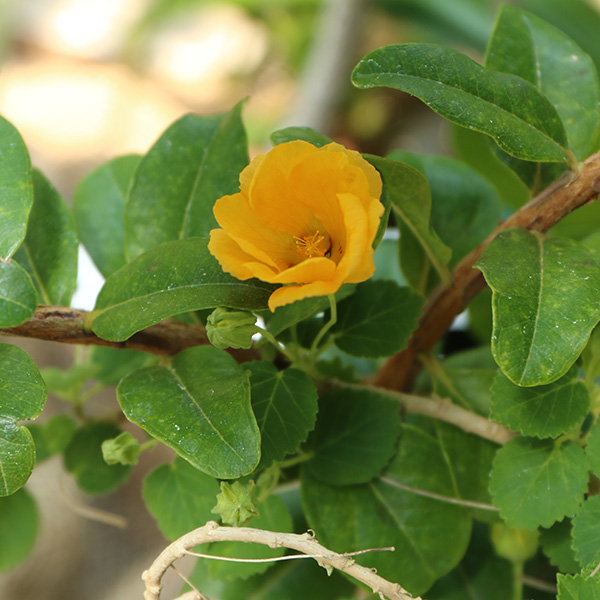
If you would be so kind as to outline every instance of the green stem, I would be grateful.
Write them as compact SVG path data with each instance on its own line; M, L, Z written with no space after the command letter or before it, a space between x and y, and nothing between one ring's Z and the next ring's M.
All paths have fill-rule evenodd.
M512 562L513 574L513 600L522 600L523 596L523 576L524 564L522 561Z
M331 314L331 318L323 327L319 332L312 344L310 351L310 356L315 360L319 354L317 350L321 341L328 331L332 327L336 324L337 320L337 308L335 296L333 294L329 294L328 297L330 308Z
M289 360L293 363L297 362L297 357L292 353L286 347L279 343L276 339L270 332L263 328L257 325L256 328L257 331Z
M282 469L288 468L306 462L314 457L314 453L310 452L306 453L300 453L297 455L286 460L282 461L278 463L279 468Z

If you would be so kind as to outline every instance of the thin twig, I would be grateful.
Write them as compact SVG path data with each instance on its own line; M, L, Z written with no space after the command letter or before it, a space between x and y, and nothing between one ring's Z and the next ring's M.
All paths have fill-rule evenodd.
M269 531L245 527L222 527L212 520L203 526L181 537L166 548L142 576L146 586L144 594L145 600L160 600L161 581L164 574L176 560L187 554L191 548L204 543L222 541L233 541L262 544L274 548L289 548L305 554L312 555L319 565L330 571L335 568L365 584L376 594L389 600L421 600L413 597L397 583L392 583L376 574L373 570L362 566L346 555L336 553L322 546L310 532L302 535ZM184 595L177 600L182 600L190 595Z
M208 600L186 576L171 563L170 568L175 571L180 578L188 585L190 586L195 594L198 598L198 600Z
M573 211L595 200L600 192L600 151L587 159L578 174L567 173L498 226L481 245L460 261L453 273L451 284L440 286L430 297L416 329L412 335L407 348L389 359L375 377L374 382L377 386L398 390L410 390L421 367L419 355L430 352L450 326L455 317L463 311L478 293L484 289L486 284L481 272L473 267L483 251L500 232L510 227L545 232Z
M368 385L355 384L334 380L335 385L361 390L365 390L396 399L406 412L432 417L454 425L467 432L499 444L502 444L516 436L509 429L501 425L453 403L447 399L442 399L435 396L431 398Z
M227 557L209 554L199 553L191 551L186 551L186 555L202 558L222 561L226 562L247 563L259 563L280 562L301 559L307 559L328 558L324 555L296 554L269 558L256 558L258 559L243 558ZM348 557L360 555L372 552L389 551L395 551L395 547L372 548L340 554L340 556Z
M403 484L388 477L383 476L378 479L392 486L421 496L448 503L463 506L465 507L491 511L499 511L496 507L492 505L475 501L451 497L438 494Z
M533 577L525 575L523 575L522 580L523 584L530 588L535 589L541 591L547 592L553 595L557 595L557 589L554 585Z

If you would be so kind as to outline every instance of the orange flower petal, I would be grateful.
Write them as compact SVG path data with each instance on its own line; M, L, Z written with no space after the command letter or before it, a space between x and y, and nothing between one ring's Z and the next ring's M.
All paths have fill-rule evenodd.
M309 209L298 201L298 196L311 191L304 186L299 190L289 182L293 171L302 160L312 153L317 152L317 148L305 142L291 142L276 146L265 157L255 172L254 178L249 189L249 203L257 218L264 226L295 236L308 235L323 226Z
M216 219L221 226L237 243L244 251L260 261L279 270L284 269L300 261L294 241L290 236L281 232L265 227L257 220L246 199L242 193L221 197L215 204L213 211Z
M360 200L352 194L337 194L344 216L344 221L347 233L346 247L343 256L338 265L338 276L344 281L355 283L363 280L362 273L370 272L365 279L371 275L374 270L371 245L372 241L368 235L368 225L366 212Z
M278 307L306 298L313 297L322 296L334 293L341 287L341 282L337 281L318 281L298 286L284 286L274 291L271 295L268 302L269 309L273 311Z
M244 264L255 259L243 251L235 241L227 235L225 231L221 229L213 229L210 233L210 240L208 244L208 248L211 254L216 257L223 270L228 273L241 280L245 280L254 277L253 273Z
M307 259L297 265L279 273L272 281L274 283L303 283L312 282L318 280L330 280L334 278L336 271L336 265L331 259L323 257L316 257Z

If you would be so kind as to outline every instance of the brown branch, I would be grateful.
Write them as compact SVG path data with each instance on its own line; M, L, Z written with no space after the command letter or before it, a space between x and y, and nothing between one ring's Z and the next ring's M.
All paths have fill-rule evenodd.
M454 270L452 280L449 284L438 287L430 297L417 327L410 340L407 348L389 359L375 377L373 383L378 386L398 390L410 390L421 367L419 355L430 352L454 320L486 285L482 273L473 267L483 251L502 230L516 228L545 232L570 213L584 205L595 200L600 192L600 151L586 160L578 174L569 172L502 223L495 230L482 244L463 259Z
M84 328L85 317L89 314L87 311L58 306L46 306L40 305L29 320L18 326L0 329L0 335L32 338L49 341L87 345L99 345L122 349L132 349L160 355L174 355L188 348L209 343L204 327L171 321L158 323L135 334L124 342L113 342L102 339L92 332ZM230 353L240 362L256 358L254 351L235 350Z

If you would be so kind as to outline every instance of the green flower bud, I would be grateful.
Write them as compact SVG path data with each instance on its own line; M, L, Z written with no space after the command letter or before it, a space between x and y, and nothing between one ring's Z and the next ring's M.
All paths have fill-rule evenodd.
M499 522L493 524L491 537L496 553L501 557L513 562L523 562L534 556L537 552L539 531L517 530L508 527L503 523Z
M231 484L225 482L221 482L221 491L217 496L217 505L212 509L212 513L220 515L223 523L234 526L241 526L251 518L259 515L256 505L256 493L255 484L253 480L246 484L241 484L238 480Z
M256 321L256 317L249 312L219 307L214 310L209 316L207 320L206 330L210 342L214 346L220 349L233 348L250 348L252 341L252 336L257 332Z
M124 432L115 438L104 441L101 446L104 460L107 464L111 465L119 463L125 465L133 465L137 464L139 455L142 449L138 441L130 433Z

